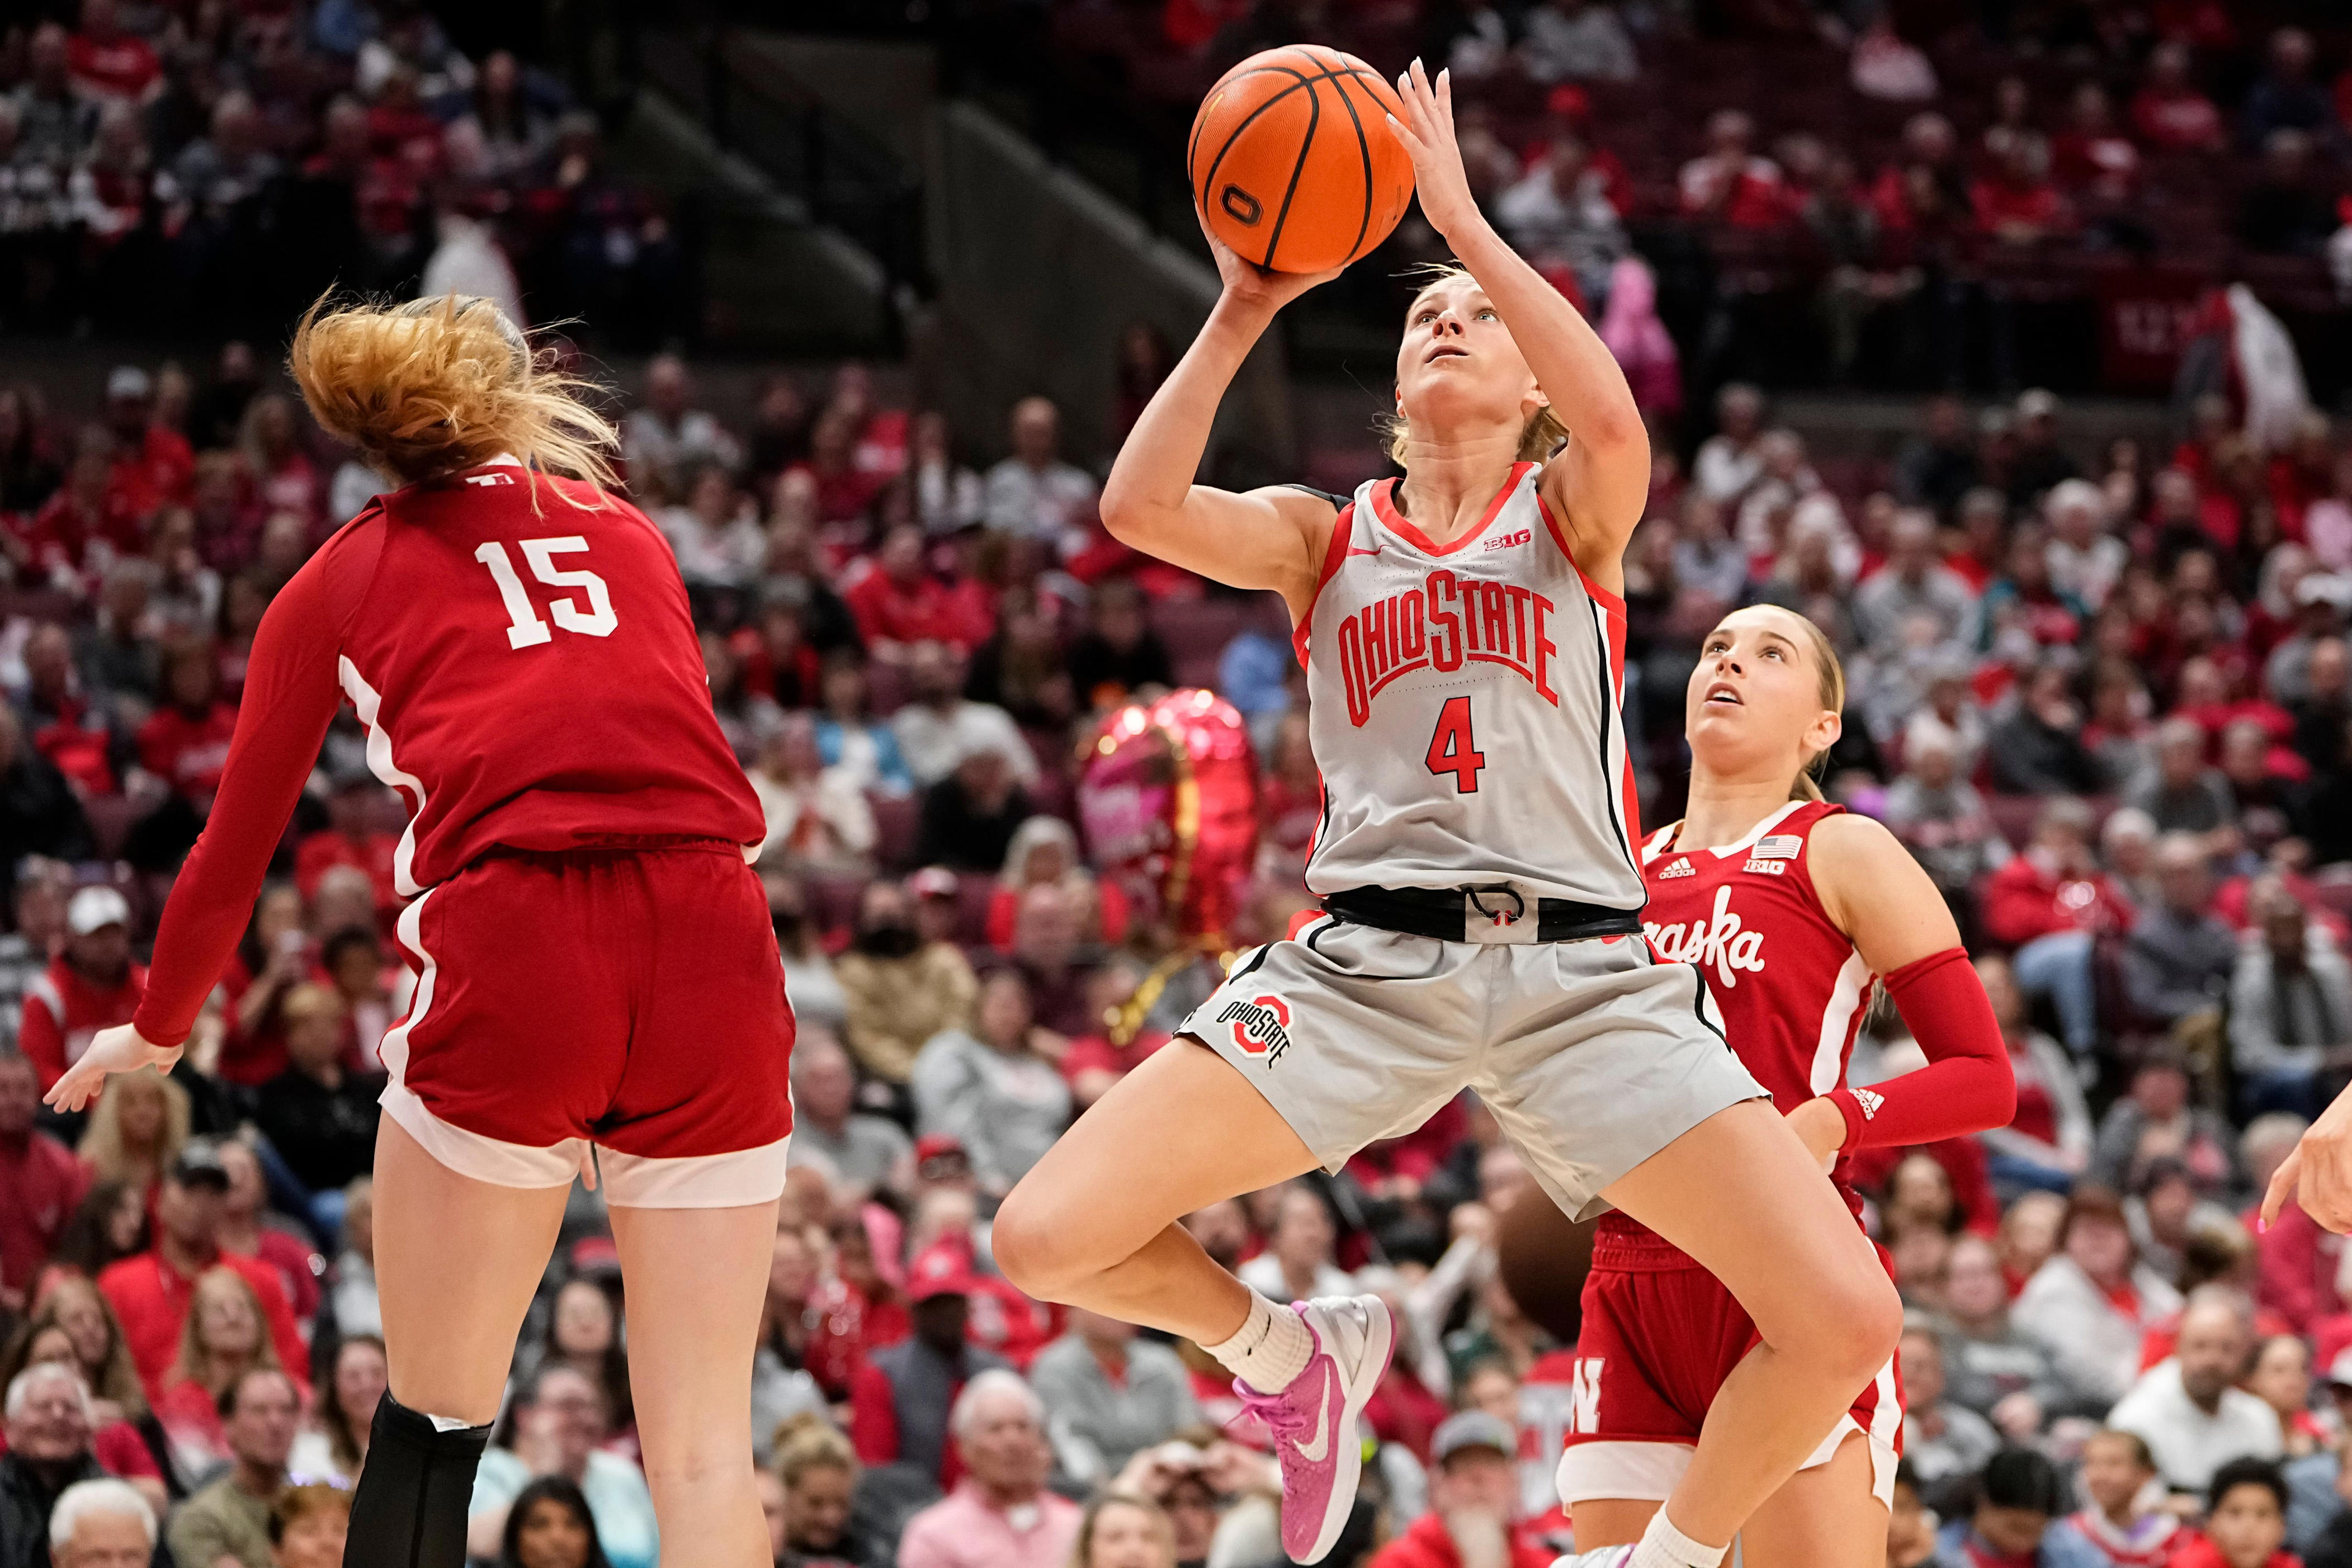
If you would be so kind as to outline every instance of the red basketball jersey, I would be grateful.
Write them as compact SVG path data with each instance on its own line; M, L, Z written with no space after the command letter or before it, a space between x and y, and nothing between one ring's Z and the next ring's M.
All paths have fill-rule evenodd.
M495 464L378 498L321 551L322 593L340 623L338 681L367 729L370 768L402 793L414 816L394 858L396 890L410 897L452 875L495 844L536 852L692 837L756 843L764 836L761 805L717 724L688 604L670 545L640 510L583 484Z
M1731 845L1669 849L1681 824L1659 830L1643 844L1646 934L1662 960L1696 964L1707 983L1731 1047L1782 1111L1843 1086L1855 1036L1872 998L1875 975L1824 910L1809 873L1810 833L1816 823L1843 808L1821 803L1791 802Z
M259 626L219 795L163 914L151 980L135 1023L157 1045L183 1041L243 931L261 879L341 700L351 701L368 731L367 758L375 775L398 788L414 818L394 851L394 888L412 898L499 846L529 851L652 845L698 837L755 846L764 835L761 808L718 727L679 571L666 540L635 508L580 483L532 474L510 462L491 464L382 497L336 533L281 589Z

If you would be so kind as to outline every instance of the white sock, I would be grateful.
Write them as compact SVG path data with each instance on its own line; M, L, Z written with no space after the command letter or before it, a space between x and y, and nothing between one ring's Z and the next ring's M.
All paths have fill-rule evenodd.
M1687 1538L1669 1521L1663 1506L1653 1517L1641 1541L1636 1545L1626 1568L1720 1568L1729 1546L1708 1546Z
M1225 1342L1202 1347L1254 1389L1265 1394L1279 1393L1302 1373L1315 1352L1314 1336L1300 1317L1287 1306L1276 1306L1260 1293L1252 1289L1248 1314L1239 1330Z

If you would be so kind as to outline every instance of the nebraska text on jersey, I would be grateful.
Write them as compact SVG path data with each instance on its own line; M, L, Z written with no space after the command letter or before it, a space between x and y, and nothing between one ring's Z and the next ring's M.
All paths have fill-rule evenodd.
M1449 568L1429 571L1422 586L1371 602L1339 622L1337 637L1341 677L1350 722L1360 729L1370 720L1373 700L1397 677L1425 668L1451 673L1467 662L1498 664L1529 680L1545 701L1557 705L1559 698L1552 684L1552 664L1558 653L1549 625L1558 607L1549 596L1516 583L1459 578Z
M1668 962L1689 963L1709 972L1711 979L1727 988L1737 986L1736 971L1759 972L1764 968L1762 931L1743 930L1740 916L1729 909L1730 887L1717 886L1710 919L1666 924L1645 921L1643 931L1661 957Z

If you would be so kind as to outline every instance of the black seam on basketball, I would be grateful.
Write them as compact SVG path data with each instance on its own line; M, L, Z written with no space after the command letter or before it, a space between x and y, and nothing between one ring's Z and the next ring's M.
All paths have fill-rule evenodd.
M1249 962L1231 976L1225 984L1233 984L1245 979L1262 966L1270 953L1272 944L1268 943L1260 947Z
M1319 94L1312 90L1316 85L1327 80L1336 82L1341 72L1327 68L1323 74L1308 81L1310 121L1301 140L1297 160L1262 260L1259 265L1270 270L1276 269L1274 259L1296 192L1303 175L1304 164L1310 152L1320 117Z
M1352 261L1361 247L1368 229L1373 199L1372 169L1364 125L1347 89L1348 81L1360 78L1363 74L1350 68L1340 79L1335 79L1335 90L1354 126L1359 144L1364 190L1358 233L1348 252L1348 259Z
M1261 110L1309 79L1301 72L1291 67L1269 65L1253 68L1249 70L1236 73L1231 79L1237 80L1251 75L1268 73L1288 75L1294 79L1293 87L1285 89L1259 107ZM1196 119L1188 148L1187 163L1189 173L1197 155L1202 127ZM1233 136L1229 135L1224 147L1220 149L1220 162L1224 151L1229 149ZM1222 91L1227 82L1222 79L1217 89ZM1237 135L1241 127L1236 127L1234 135Z
M1311 89L1313 79L1289 67L1265 66L1241 74L1244 76L1264 73L1284 74L1294 78L1292 85L1278 91L1254 109L1233 129L1218 150L1208 170L1200 179L1197 193L1205 211L1210 200L1208 194L1214 189L1216 173L1233 144L1255 120L1302 88Z

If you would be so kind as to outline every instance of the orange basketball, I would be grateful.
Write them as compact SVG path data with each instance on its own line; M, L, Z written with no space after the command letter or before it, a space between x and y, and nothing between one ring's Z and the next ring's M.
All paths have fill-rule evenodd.
M1244 258L1271 269L1312 273L1351 263L1379 245L1401 219L1415 187L1411 155L1387 127L1386 115L1402 113L1395 90L1370 66L1350 55L1318 46L1299 45L1264 51L1239 63L1213 88L1195 117L1189 142L1188 165L1196 199L1213 233Z

